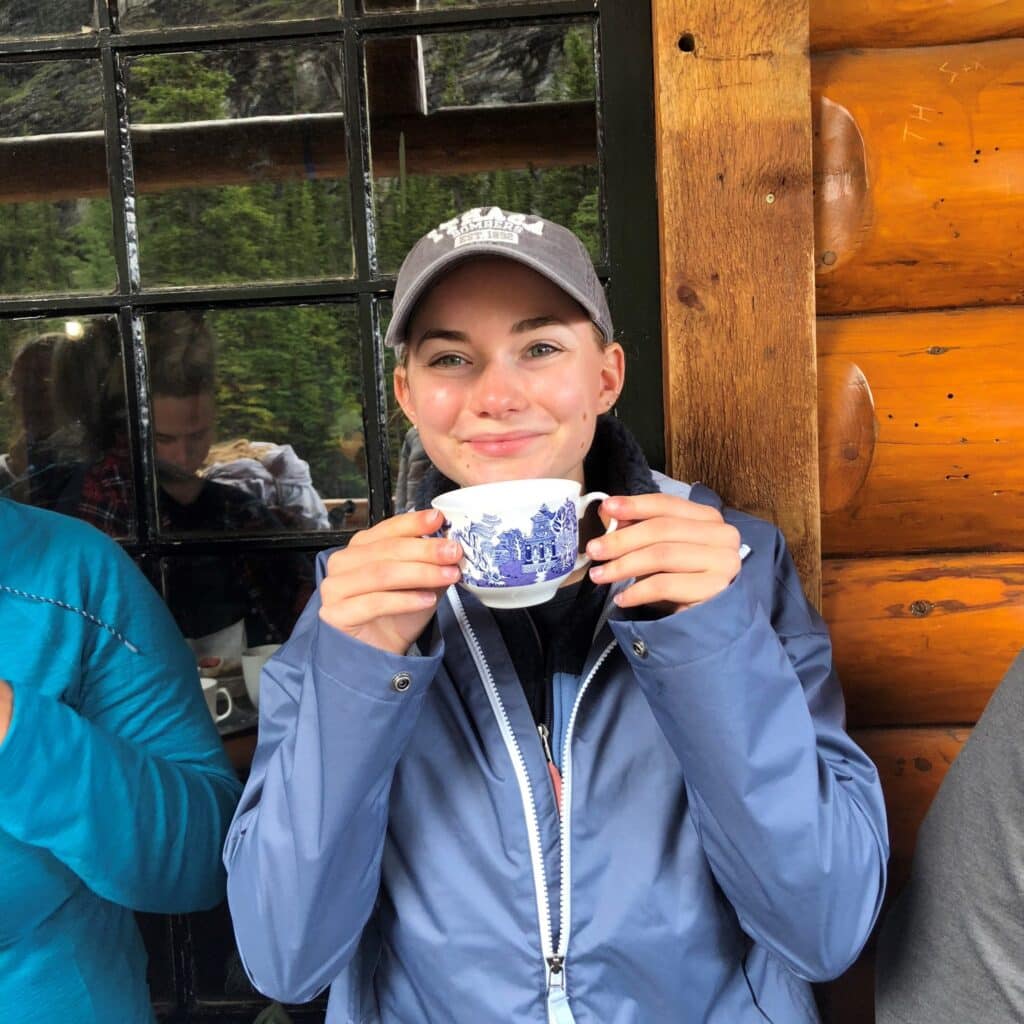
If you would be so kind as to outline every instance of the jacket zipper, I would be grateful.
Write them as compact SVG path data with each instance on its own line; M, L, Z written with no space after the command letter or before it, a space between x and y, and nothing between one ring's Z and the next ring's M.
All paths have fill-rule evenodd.
M561 904L559 942L557 952L554 947L550 904L540 838L539 818L525 760L482 648L469 620L455 587L450 587L448 595L482 681L515 772L525 816L534 882L542 956L545 966L548 1024L575 1024L568 1000L566 974L571 908L570 896L571 840L571 787L572 783L571 740L579 706L586 689L616 644L613 640L602 652L581 685L572 709L563 746L561 789L560 858L561 864ZM545 754L552 765L549 750Z
M549 741L550 735L549 730L546 724L540 723L537 727L547 764L549 775L551 779L554 797L559 815L561 818L562 808L561 802L562 794L562 780L560 772L554 761Z

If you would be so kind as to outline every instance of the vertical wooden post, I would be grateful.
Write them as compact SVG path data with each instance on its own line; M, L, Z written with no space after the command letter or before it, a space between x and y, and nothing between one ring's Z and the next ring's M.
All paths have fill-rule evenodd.
M668 464L673 475L707 483L735 506L776 521L785 532L811 601L820 602L820 554L814 306L810 65L808 53L809 0L779 0L772 4L743 0L654 0L652 8L657 119L666 423Z

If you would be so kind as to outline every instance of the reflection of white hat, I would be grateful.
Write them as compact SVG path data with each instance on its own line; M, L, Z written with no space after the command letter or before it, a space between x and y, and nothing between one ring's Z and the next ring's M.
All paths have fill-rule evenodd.
M612 321L604 292L586 248L575 234L558 224L534 215L506 212L498 207L484 207L469 210L438 226L420 239L406 257L399 271L394 297L393 315L384 343L389 346L404 342L409 317L418 302L441 274L455 264L477 256L497 256L515 260L536 271L556 285L582 306L608 341L613 337Z

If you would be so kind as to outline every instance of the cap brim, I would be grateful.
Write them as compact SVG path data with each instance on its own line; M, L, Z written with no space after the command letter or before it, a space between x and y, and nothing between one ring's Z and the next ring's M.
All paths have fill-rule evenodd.
M601 311L595 308L591 299L574 286L564 280L546 264L504 243L477 242L462 250L454 249L440 257L405 291L399 304L395 307L384 341L385 346L392 347L406 340L407 321L414 308L439 277L459 263L482 256L494 256L511 260L526 266L550 281L580 304L594 322L600 324Z

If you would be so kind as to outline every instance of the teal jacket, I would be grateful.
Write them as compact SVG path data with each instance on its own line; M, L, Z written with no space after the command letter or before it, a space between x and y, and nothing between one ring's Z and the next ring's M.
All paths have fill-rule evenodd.
M13 718L0 748L0 1019L32 1024L134 1024L153 1020L145 977L146 955L131 911L184 912L216 905L225 887L218 854L240 790L203 700L192 655L158 595L116 544L81 522L0 499L0 676L14 688Z

